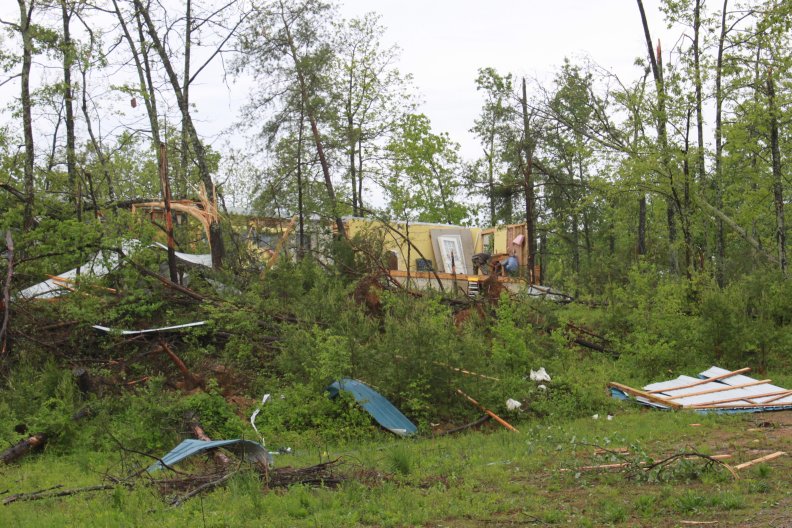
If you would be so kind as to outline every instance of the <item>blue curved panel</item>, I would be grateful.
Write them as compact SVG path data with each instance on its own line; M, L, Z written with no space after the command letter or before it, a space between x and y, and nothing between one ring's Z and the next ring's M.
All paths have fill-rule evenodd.
M384 428L400 436L408 436L416 433L417 427L389 401L363 382L353 379L345 378L331 384L327 389L334 398L341 390L351 393L357 402Z

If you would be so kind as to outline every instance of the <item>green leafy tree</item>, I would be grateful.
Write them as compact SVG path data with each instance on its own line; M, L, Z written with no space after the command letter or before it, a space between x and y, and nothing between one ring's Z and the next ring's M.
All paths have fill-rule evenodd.
M386 189L389 201L389 208L394 217L429 222L439 222L451 224L459 224L465 221L470 212L467 206L460 201L459 194L462 185L459 178L460 164L458 154L459 146L444 133L436 134L432 132L429 119L423 114L410 114L400 124L398 133L388 145L387 149L391 159L391 173Z

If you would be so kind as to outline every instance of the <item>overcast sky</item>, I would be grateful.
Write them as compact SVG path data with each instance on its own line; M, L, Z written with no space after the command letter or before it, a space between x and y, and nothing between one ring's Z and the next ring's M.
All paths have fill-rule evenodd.
M482 98L474 86L478 67L492 66L502 73L513 73L518 76L550 78L565 58L587 57L629 81L642 73L633 65L636 58L646 55L644 36L636 0L502 0L343 0L341 11L346 19L372 10L381 14L383 24L389 29L384 36L385 41L398 44L402 49L401 70L414 74L414 83L425 102L421 110L429 116L436 131L446 131L462 145L464 157L478 157L480 150L474 137L468 132L481 108ZM670 36L658 8L659 0L644 0L653 38L676 39L677 35ZM664 50L670 50L675 42L664 42Z
M386 45L397 44L402 50L399 69L414 76L414 84L423 103L419 110L430 117L435 132L447 132L462 145L463 158L477 158L481 149L469 131L481 108L482 98L474 86L478 68L490 66L503 73L549 80L567 56L573 60L586 57L617 74L625 81L631 81L642 73L633 65L636 58L645 56L645 45L637 3L632 0L385 0L340 0L339 7L343 17L352 18L374 10L382 15L382 24L388 28L382 38ZM238 145L242 143L233 126L253 84L250 79L227 80L224 84L221 64L217 61L201 75L191 89L191 97L197 111L195 116L199 133L221 151L225 142ZM141 104L134 110L129 108L128 96L109 88L120 81L110 71L105 81L93 80L92 90L99 90L100 104L120 106L126 118L145 122L145 110ZM666 57L679 37L679 31L667 31L658 8L660 0L644 0L653 38L662 38ZM0 17L18 21L18 8L9 0L0 0ZM0 89L0 95L8 102L18 97L18 83L12 81ZM57 68L46 74L50 77L59 75ZM38 68L38 77L46 70ZM10 117L6 106L5 119Z
M382 39L388 45L397 44L402 50L399 68L405 73L411 73L423 104L419 110L430 118L435 132L447 132L461 145L463 158L470 159L480 156L478 141L469 132L484 100L474 87L477 69L490 65L500 72L548 80L567 57L573 59L587 57L629 82L643 73L633 65L636 58L645 56L645 43L637 3L632 0L444 0L342 0L339 6L343 18L352 18L373 10L382 16L382 24L388 28ZM216 76L204 75L191 94L198 107L202 130L215 144L232 139L233 135L218 133L228 125L247 95L250 80L242 79L231 83L230 88L216 83ZM671 50L680 32L667 30L658 8L660 0L643 0L653 38L663 38L664 50Z

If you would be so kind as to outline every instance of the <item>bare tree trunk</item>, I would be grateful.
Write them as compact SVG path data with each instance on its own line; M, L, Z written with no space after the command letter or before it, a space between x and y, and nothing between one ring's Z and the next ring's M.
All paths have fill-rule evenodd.
M186 0L185 15L185 40L184 59L183 82L183 90L185 102L189 107L189 99L191 56L191 38L193 21L192 16L192 5L191 0ZM184 119L182 119L181 140L180 167L180 175L176 189L177 195L185 195L187 191L189 152L189 138L186 125ZM206 192L210 192L209 188Z
M485 156L488 164L488 178L487 182L488 186L488 192L490 216L490 226L495 226L495 210L494 187L494 144L495 132L494 127L491 128L489 142L489 151L484 151Z
M357 157L358 169L357 171L358 185L357 201L358 207L358 213L360 216L364 216L364 205L362 200L363 184L363 142L361 137L357 143L358 153Z
M766 251L758 240L753 237L735 221L719 209L708 203L702 196L694 194L693 196L696 200L698 205L711 213L716 218L722 222L741 237L752 246L755 251L763 256L770 262L774 264L780 265L779 260L774 256Z
M34 218L33 213L35 196L34 189L34 161L35 155L32 125L32 105L30 95L30 75L32 63L33 42L31 18L36 0L30 0L29 4L24 0L17 0L20 11L20 21L19 30L23 43L21 79L21 99L25 149L24 172L24 192L26 196L23 218L23 226L26 231L31 229L34 225Z
M348 238L345 227L338 211L338 206L328 162L325 155L323 144L319 130L315 113L309 102L309 97L306 80L301 67L301 62L291 33L291 29L283 11L283 7L281 4L281 18L288 43L290 55L294 64L300 91L301 99L305 106L305 111L308 118L312 134L322 170L324 178L326 190L328 195L339 236L344 239Z
M698 150L697 163L698 177L699 181L703 181L705 174L705 162L704 129L702 109L702 87L700 57L700 13L702 0L696 0L694 12L694 38L693 43L694 61L696 121Z
M171 208L171 195L168 172L167 148L164 143L160 143L159 148L159 175L164 205L167 240L167 249L169 273L171 281L178 284L179 280L175 252L175 246Z
M676 194L672 168L669 158L669 153L667 129L666 96L662 68L662 57L659 42L656 56L653 47L647 20L642 0L637 0L642 22L651 68L655 82L657 94L657 121L658 137L664 168L668 174L672 195ZM676 213L672 199L667 199L667 218L669 245L669 263L672 273L678 273L679 269L676 251Z
M644 194L639 201L639 211L638 236L637 251L638 255L646 255L646 216L647 202L646 197Z
M778 261L780 270L783 276L786 276L787 267L785 221L783 189L783 178L781 166L781 155L779 141L779 109L777 105L775 83L772 70L769 70L767 76L767 86L770 123L770 138L772 158L773 192L776 217L776 239L778 246Z
M690 162L690 132L691 112L689 108L687 115L684 142L683 161L684 193L683 197L685 210L689 210L690 206L690 191L691 185ZM692 239L689 227L685 223L683 217L683 233L685 245L685 267L687 279L691 279L691 270L694 265L692 261Z
M572 256L573 270L577 275L580 271L580 251L578 218L576 214L572 214L570 217L572 233Z
M530 134L530 120L527 108L527 91L525 77L522 80L522 97L521 101L522 107L523 129L523 147L525 151L526 163L523 169L524 180L526 216L526 232L528 255L526 264L530 283L535 283L534 271L536 250L535 245L535 200L532 173L534 149L533 141Z
M351 184L353 216L359 216L359 212L357 200L357 176L356 172L357 168L355 158L357 145L354 137L353 130L354 126L350 108L347 109L348 114L347 118L348 132L348 150Z
M300 118L298 132L297 157L297 165L296 170L297 180L298 202L299 239L298 258L302 258L305 250L304 243L304 216L303 193L302 170L302 164L304 133L304 102L300 101Z
M722 9L721 28L718 44L717 58L715 76L715 102L716 106L715 119L715 176L713 180L713 185L715 189L715 208L723 209L723 198L722 194L723 180L722 156L723 152L722 130L723 98L722 82L724 45L727 30L726 21L728 0L724 0ZM724 229L723 221L718 219L716 225L716 266L715 275L718 286L723 287L725 283L725 252Z
M70 24L72 12L72 8L68 6L66 0L60 0L63 28L63 39L62 46L64 79L63 88L64 102L66 114L66 134L67 146L66 150L67 160L67 172L68 176L69 192L74 192L74 187L77 179L76 170L75 147L75 129L73 103L73 91L71 77L72 66L74 59L74 51L70 33ZM79 209L80 205L78 202L75 206Z
M3 311L2 323L0 326L0 357L4 356L8 350L8 334L11 308L10 304L11 298L10 294L11 282L13 277L14 255L14 244L10 228L5 235L8 262L6 275L2 291L2 298L0 301Z
M185 98L169 57L166 50L161 41L148 11L143 5L141 0L133 0L139 13L144 19L152 43L158 55L165 70L178 104L184 124L187 130L199 170L199 174L209 196L213 196L215 188L206 159L206 154L204 146L199 137L192 121L187 100ZM224 256L224 249L221 228L219 222L212 222L210 226L210 242L213 269L219 268L222 264L222 260Z

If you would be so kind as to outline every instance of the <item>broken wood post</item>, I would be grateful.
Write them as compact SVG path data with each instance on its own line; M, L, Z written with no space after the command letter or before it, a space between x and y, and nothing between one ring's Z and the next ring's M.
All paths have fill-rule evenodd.
M211 441L211 438L207 435L195 416L194 415L189 417L189 421L188 425L196 438L205 441ZM230 465L230 459L222 452L218 449L212 449L212 456L217 466L224 470Z
M456 389L456 392L466 398L472 404L480 409L495 420L504 427L511 431L515 432L519 432L517 429L494 413L494 412L486 408L474 399L459 389Z
M190 371L186 365L175 353L168 345L165 340L161 340L160 343L161 348L169 357L183 375L186 389L191 389L201 385L202 383L201 379Z
M21 441L11 447L0 453L0 461L5 464L9 464L24 456L31 451L44 445L49 437L44 433L38 433L26 439Z

